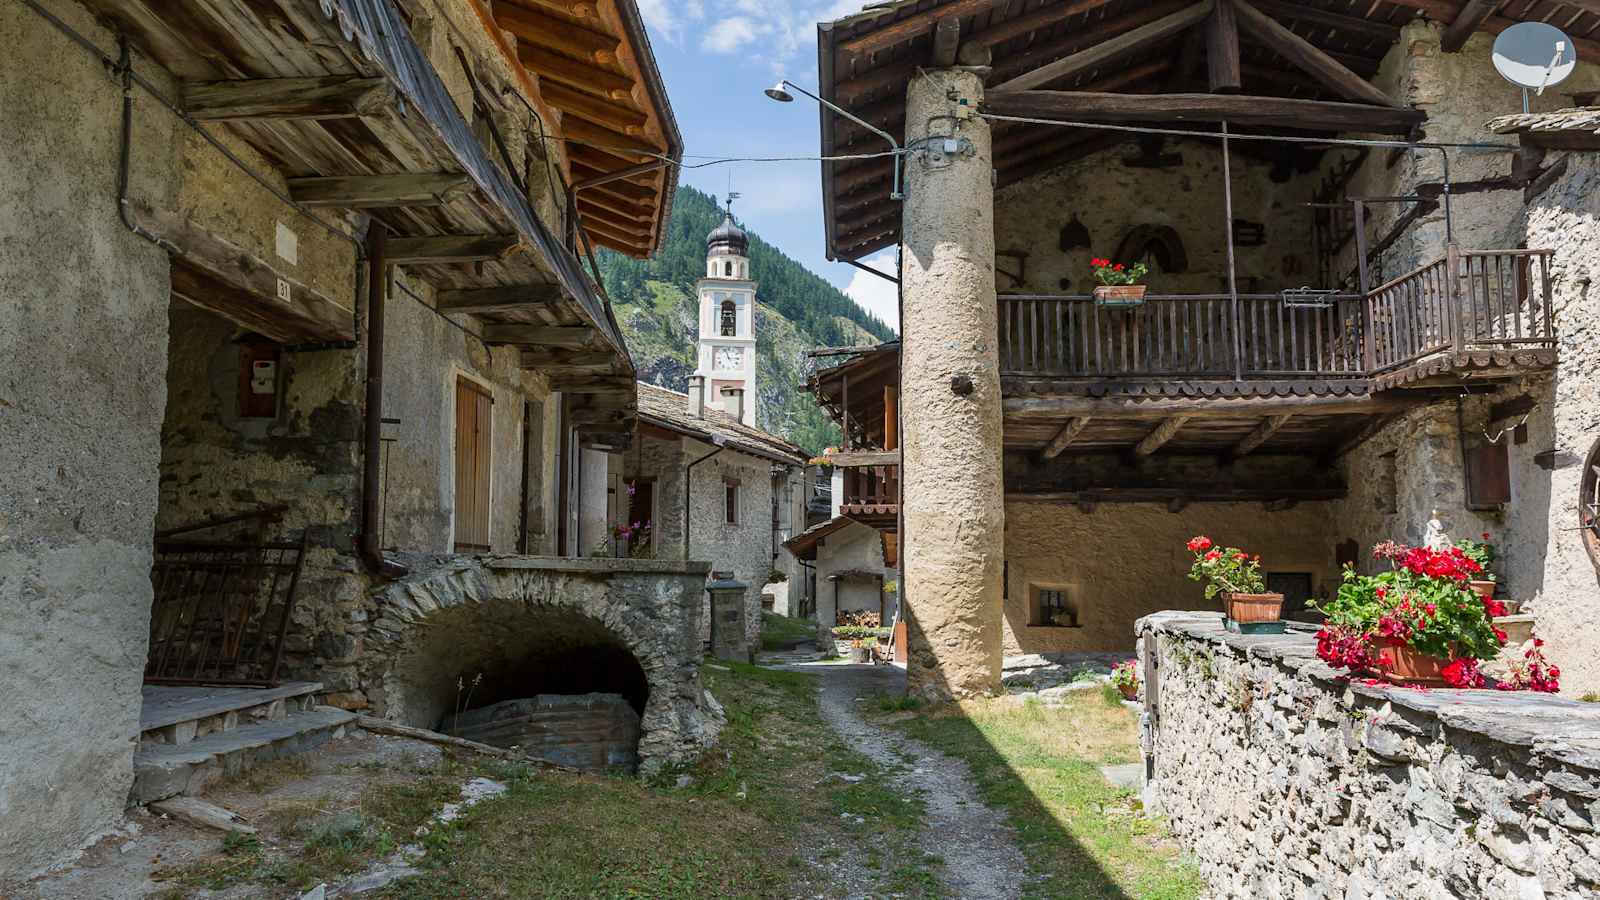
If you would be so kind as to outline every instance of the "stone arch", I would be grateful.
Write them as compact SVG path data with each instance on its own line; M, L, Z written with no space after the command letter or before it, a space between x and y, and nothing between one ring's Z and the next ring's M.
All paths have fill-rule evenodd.
M1143 224L1132 228L1119 246L1115 258L1119 262L1133 263L1149 258L1156 264L1152 268L1167 274L1175 274L1187 271L1188 263L1186 251L1180 236L1174 228L1163 225Z
M721 724L720 710L699 683L699 619L705 574L703 565L651 560L455 559L444 567L394 583L371 598L374 606L359 678L376 715L418 727L436 728L476 674L484 676L471 696L470 707L540 694L620 693L640 715L639 770L650 773L666 765L691 762L714 741Z

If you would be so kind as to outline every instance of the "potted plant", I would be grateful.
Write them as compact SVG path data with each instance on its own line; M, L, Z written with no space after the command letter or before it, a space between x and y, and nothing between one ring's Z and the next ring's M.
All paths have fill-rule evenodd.
M1145 302L1146 286L1138 283L1148 272L1147 264L1140 262L1131 264L1115 263L1108 259L1091 259L1094 278L1100 283L1093 290L1094 301L1098 306L1113 307L1138 307Z
M1312 602L1328 619L1317 637L1318 655L1332 666L1370 672L1398 684L1447 685L1454 687L1480 687L1486 680L1479 670L1480 661L1494 659L1506 641L1506 634L1491 620L1504 612L1503 605L1470 589L1468 584L1482 568L1458 548L1436 549L1386 542L1375 547L1374 557L1390 561L1389 570L1376 575L1359 575L1347 564L1339 591L1332 600Z
M1218 548L1210 538L1202 535L1193 538L1185 544L1195 558L1187 577L1205 584L1205 596L1207 600L1221 599L1231 626L1277 626L1273 628L1258 627L1246 629L1258 633L1280 630L1283 594L1266 592L1264 577L1260 570L1260 557L1236 548Z
M1140 681L1138 670L1138 660L1130 659L1114 665L1111 670L1110 680L1126 700L1137 700Z
M1480 570L1477 577L1468 582L1470 588L1484 598L1493 599L1497 585L1497 577L1491 569L1497 558L1497 548L1490 541L1490 534L1486 532L1481 535L1481 540L1462 539L1455 542L1454 547L1479 566Z

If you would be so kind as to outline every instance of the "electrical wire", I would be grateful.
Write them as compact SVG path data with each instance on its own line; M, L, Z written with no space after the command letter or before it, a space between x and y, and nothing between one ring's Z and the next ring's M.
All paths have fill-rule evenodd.
M813 155L757 157L725 157L706 155L684 155L683 160L696 159L707 161L693 164L674 159L661 153L630 147L597 143L564 137L559 139L545 137L541 139L568 143L617 153L648 157L685 170L734 163L820 162L865 160L904 155L908 154L909 149L891 150L871 153L836 155L831 156Z
M1432 149L1465 149L1491 151L1515 151L1520 149L1515 145L1480 142L1425 142L1373 139L1328 138L1293 135L1250 134L1233 132L1227 135L1228 140L1239 141L1280 142L1327 146L1347 146ZM1109 123L1062 120L979 112L978 117L995 121L1058 126L1134 133L1207 138L1220 140L1223 136L1220 132L1197 130L1125 125Z

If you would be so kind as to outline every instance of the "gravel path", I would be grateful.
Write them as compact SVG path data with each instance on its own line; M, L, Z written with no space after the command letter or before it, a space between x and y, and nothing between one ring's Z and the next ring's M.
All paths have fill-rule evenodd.
M945 860L937 874L950 895L965 900L982 900L1018 897L1025 877L1025 864L1002 814L984 806L971 782L965 763L947 756L893 730L870 723L860 713L861 702L880 693L900 694L904 692L905 672L896 666L798 665L789 668L818 675L822 685L820 703L822 717L854 749L896 773L891 780L908 790L918 792L927 802L927 816L917 842L924 852Z

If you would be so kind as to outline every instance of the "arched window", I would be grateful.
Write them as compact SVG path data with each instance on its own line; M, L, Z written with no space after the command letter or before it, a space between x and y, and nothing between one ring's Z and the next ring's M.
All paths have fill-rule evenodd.
M730 260L725 263L725 271L724 273L726 277L730 277L734 275L733 264Z
M732 300L726 300L720 306L720 332L721 336L731 337L736 335L736 306Z

